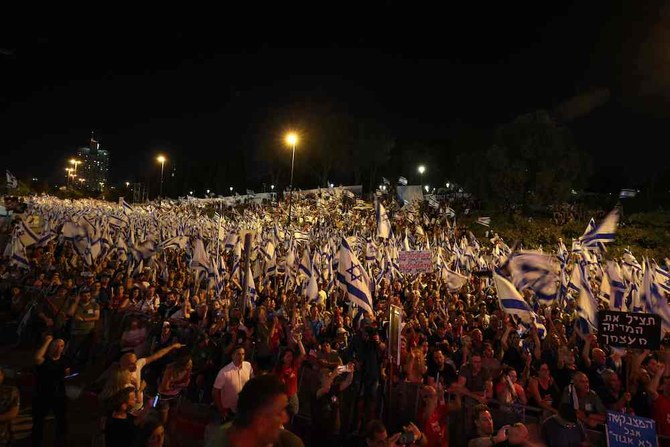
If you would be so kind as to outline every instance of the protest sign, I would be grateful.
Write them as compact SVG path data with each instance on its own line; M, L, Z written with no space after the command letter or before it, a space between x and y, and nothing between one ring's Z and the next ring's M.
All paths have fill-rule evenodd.
M655 421L651 419L615 412L607 412L607 421L606 425L607 437L607 445L610 447L624 447L628 446L643 447L658 447L658 442Z
M601 344L617 347L626 347L632 349L647 349L654 350L659 349L661 336L661 323L659 315L653 314L636 313L612 311L599 311L598 334Z
M399 268L401 273L407 273L412 274L432 271L432 253L429 251L401 251L399 254Z

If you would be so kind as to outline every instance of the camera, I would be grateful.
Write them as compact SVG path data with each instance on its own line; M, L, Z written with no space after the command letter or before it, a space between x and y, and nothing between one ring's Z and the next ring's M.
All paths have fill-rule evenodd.
M414 432L408 431L402 433L400 437L398 438L397 443L403 445L407 445L412 444L415 440Z

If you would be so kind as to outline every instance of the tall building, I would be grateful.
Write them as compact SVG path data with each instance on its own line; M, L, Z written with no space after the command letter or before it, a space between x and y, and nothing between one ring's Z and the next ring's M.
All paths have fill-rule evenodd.
M109 151L100 148L100 144L97 142L92 134L88 147L83 147L78 149L78 158L81 163L77 171L77 176L83 180L82 184L85 189L93 191L102 191L107 186L109 170Z

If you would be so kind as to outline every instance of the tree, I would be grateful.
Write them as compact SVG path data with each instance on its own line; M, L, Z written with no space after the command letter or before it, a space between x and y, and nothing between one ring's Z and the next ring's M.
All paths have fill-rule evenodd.
M547 112L541 110L517 117L514 121L501 126L495 132L492 144L486 153L484 162L487 179L485 196L494 204L508 210L515 205L547 205L565 201L570 195L572 190L581 189L590 173L590 164L586 155L578 150L568 128L557 124Z

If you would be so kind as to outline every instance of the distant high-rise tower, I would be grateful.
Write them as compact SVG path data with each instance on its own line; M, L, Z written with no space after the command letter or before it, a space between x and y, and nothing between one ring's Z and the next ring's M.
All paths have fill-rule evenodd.
M78 177L84 179L82 183L84 188L93 191L102 191L107 184L109 171L109 151L100 148L100 144L96 141L92 132L91 138L89 143L89 147L83 147L78 149L78 155L81 165L78 170Z

